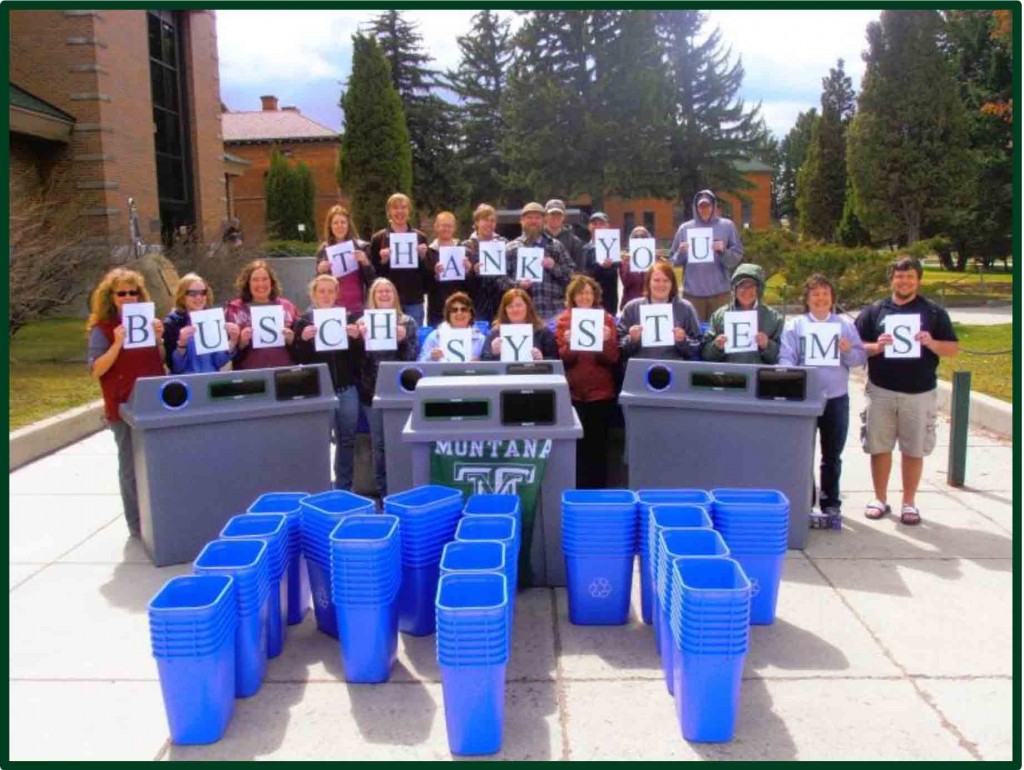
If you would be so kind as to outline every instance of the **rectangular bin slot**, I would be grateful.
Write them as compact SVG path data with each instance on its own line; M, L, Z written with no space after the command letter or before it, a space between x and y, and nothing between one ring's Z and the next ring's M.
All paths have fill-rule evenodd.
M796 401L804 401L806 397L806 371L794 369L765 369L758 370L756 377L756 397L762 399Z
M539 425L553 425L555 421L555 392L551 390L538 391L528 390L521 391L501 391L501 425L520 425L524 426Z
M457 368L442 371L440 376L470 376L493 375L497 375L501 373L494 370L483 370L471 368Z
M508 364L506 372L509 375L531 375L554 374L554 366L550 363L538 363L512 363Z
M717 371L693 371L690 377L690 384L692 388L702 388L723 391L746 391L748 384L747 375L742 373L729 373Z
M488 417L490 412L488 400L473 400L453 399L441 401L424 401L423 406L423 414L425 419L450 420L455 421L467 419L482 419Z
M235 379L233 380L220 380L209 383L209 398L213 400L234 399L266 395L267 389L265 380L252 379L248 380Z
M277 400L285 401L303 398L316 397L320 395L320 385L317 371L313 368L301 368L297 369L274 371L275 391Z

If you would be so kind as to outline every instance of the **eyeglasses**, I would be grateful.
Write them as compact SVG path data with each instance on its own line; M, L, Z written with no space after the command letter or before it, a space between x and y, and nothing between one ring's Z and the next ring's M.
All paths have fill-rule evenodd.
M185 291L185 295L189 297L205 297L208 293L208 289L190 289Z
M463 306L453 306L450 310L450 314L463 313L470 313L470 308Z
M128 297L135 297L140 294L139 290L135 289L131 290L124 290L116 291L115 294L116 296L121 298Z

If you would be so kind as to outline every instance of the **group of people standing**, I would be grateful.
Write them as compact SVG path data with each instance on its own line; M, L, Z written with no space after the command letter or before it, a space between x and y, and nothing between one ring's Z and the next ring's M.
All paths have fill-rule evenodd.
M585 429L577 451L577 486L586 489L606 486L609 436L624 365L631 357L793 365L806 363L800 343L802 324L827 321L842 323L841 364L824 376L827 404L819 423L822 447L821 508L838 511L840 459L848 428L848 372L893 342L875 328L852 323L834 314L835 289L825 276L813 276L804 287L804 313L785 326L781 315L763 302L765 279L759 266L743 263L743 247L733 222L718 215L715 194L705 189L694 197L694 217L679 227L667 259L656 259L644 273L631 270L627 253L619 261L600 257L593 237L585 246L563 223L566 209L560 200L526 204L520 215L521 235L506 244L506 274L482 275L480 243L506 240L497 234L495 208L483 203L473 212L474 232L460 242L455 215L446 211L435 216L433 241L409 223L413 203L399 192L387 200L388 225L366 241L359 238L348 210L339 204L328 211L314 277L309 286L309 307L302 313L283 295L280 283L269 261L257 260L243 267L235 284L239 295L223 306L228 352L198 354L190 314L215 306L212 289L193 272L180 278L170 315L152 324L162 346L125 349L121 312L126 303L150 300L141 274L121 267L109 272L92 293L88 365L103 389L106 417L118 444L121 490L129 531L137 537L139 530L130 430L121 422L117 407L128 399L137 377L217 371L229 363L237 370L319 362L327 364L338 401L334 416L335 488L352 489L356 427L362 410L370 429L375 478L380 496L387 495L382 413L372 408L379 363L388 360L441 360L440 333L445 327L472 328L472 359L499 360L502 324L529 324L534 328L532 359L562 359L574 406ZM573 309L604 309L603 341L599 352L574 351L569 343ZM346 308L348 345L346 350L316 350L314 309ZM756 351L726 352L725 314L731 310L757 311ZM284 346L253 347L252 307L280 305L284 316ZM364 314L367 309L395 310L397 344L393 350L367 350ZM640 308L650 304L671 305L672 330L669 345L645 346ZM713 258L699 264L687 262L688 229L711 228ZM416 235L415 267L395 269L390 245L392 232ZM464 278L442 282L441 248L461 245L465 251ZM516 255L527 246L541 249L541 279L517 279ZM335 277L328 254L330 247L349 242L356 269ZM871 421L901 439L905 483L908 475L907 450L924 448L924 443L906 444L904 428L889 429L899 414ZM936 340L954 339L951 326L922 322ZM608 227L608 216L596 211L590 218L590 231ZM870 368L892 386L889 363ZM887 465L872 454L872 470L888 477ZM884 486L875 485L878 509L885 513ZM685 266L682 293L673 265ZM631 231L630 238L652 237L642 226ZM420 344L420 327L426 322L434 328ZM876 437L870 446L884 452L885 437ZM940 343L934 353L947 355Z

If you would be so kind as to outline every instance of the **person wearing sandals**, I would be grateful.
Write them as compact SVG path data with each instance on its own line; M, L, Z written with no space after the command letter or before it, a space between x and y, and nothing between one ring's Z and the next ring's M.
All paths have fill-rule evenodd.
M834 313L835 293L833 285L824 275L814 274L805 281L803 288L804 313L787 322L782 337L779 364L783 366L805 366L807 362L804 340L808 327L818 323L837 323L841 326L838 344L839 366L819 366L819 381L826 399L825 410L817 421L821 447L819 507L822 515L834 522L841 513L841 501L839 493L842 452L846 442L849 423L849 405L848 384L850 368L864 366L866 358L863 344L852 321Z
M923 459L934 450L937 406L937 372L939 358L958 354L958 342L948 312L919 294L923 267L917 259L902 256L887 268L892 294L866 308L857 318L856 325L868 357L867 407L861 414L861 440L864 451L871 456L871 471L875 497L865 508L865 517L878 520L892 511L886 500L892 464L892 454L898 438L901 456L902 504L899 518L902 524L917 525L922 519L914 501L923 471ZM919 320L920 332L910 335L906 327L886 333L885 318L897 315ZM886 348L909 348L911 339L920 344L920 356L911 358L885 356Z

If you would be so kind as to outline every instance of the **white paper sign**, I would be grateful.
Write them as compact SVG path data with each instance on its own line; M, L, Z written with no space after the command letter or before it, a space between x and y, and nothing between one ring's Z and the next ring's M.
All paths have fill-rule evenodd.
M122 322L125 332L123 349L131 349L156 346L157 342L153 324L155 312L155 304L151 302L133 302L122 305Z
M884 317L884 332L892 335L894 339L893 343L884 347L884 358L921 358L921 342L915 338L921 329L921 320L919 315L913 314L897 314Z
M189 312L190 322L195 328L195 333L193 337L197 354L201 355L217 352L225 352L229 351L229 345L223 308L216 308Z
M840 363L839 341L841 333L841 324L837 322L819 322L805 324L802 343L804 347L804 363L808 366L825 366L838 367Z
M474 329L470 328L453 328L449 325L441 325L439 329L439 345L442 352L442 361L453 363L465 363L471 361L473 348L472 342Z
M517 258L516 281L529 280L539 282L543 281L543 267L542 263L544 255L543 249L539 247L522 247L517 250Z
M390 263L391 269L416 269L418 260L418 238L416 233L389 233Z
M347 310L343 307L334 307L332 308L314 308L313 313L313 324L316 329L315 339L315 351L320 352L339 350L347 350L349 346L349 340L347 332Z
M330 263L331 273L334 277L341 277L350 273L355 272L358 268L358 263L354 256L354 245L352 241L346 241L341 243L326 247L326 254Z
M480 276L503 276L507 274L506 243L501 241L480 241L479 246L479 260L481 267Z
M397 350L398 345L397 336L397 312L392 309L371 309L365 311L363 318L365 322L366 333L365 338L365 350L370 351L380 351Z
M674 344L673 320L672 305L668 303L653 303L639 306L640 324L643 328L641 343L643 347L665 346Z
M442 269L438 279L442 282L461 281L466 279L465 260L465 248L461 246L442 246L439 250L439 263Z
M713 240L713 228L692 228L687 231L688 249L688 263L697 264L707 264L714 261L714 254L712 246Z
M252 325L252 345L253 349L284 347L286 343L283 335L284 323L284 308L279 305L260 306L254 305L251 307Z
M574 308L571 312L570 347L571 351L601 352L604 344L604 310L598 309Z
M533 346L533 326L529 324L501 324L499 328L499 334L501 341L501 362L529 362L533 360L532 352Z
M758 348L756 337L758 332L758 314L756 310L749 311L728 311L724 313L724 321L726 340L725 353L747 352L756 352Z
M630 272L635 273L645 272L655 263L656 247L656 242L654 238L635 238L629 240L630 264Z
M610 260L614 263L621 263L621 234L619 230L614 228L599 228L594 230L595 250L596 260L599 264L603 264L606 260Z

